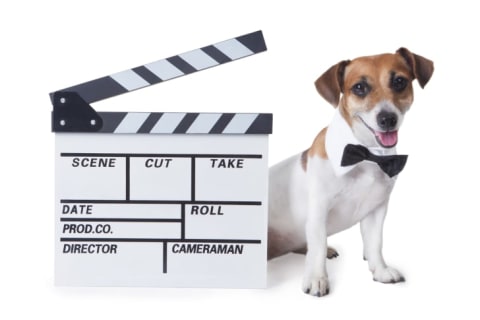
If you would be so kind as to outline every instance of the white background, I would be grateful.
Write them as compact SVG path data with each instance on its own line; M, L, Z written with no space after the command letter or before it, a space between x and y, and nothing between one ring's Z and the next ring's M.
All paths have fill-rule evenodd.
M47 318L92 319L151 319L183 317L217 319L273 318L284 317L399 319L418 317L478 318L479 254L478 165L478 33L480 22L472 1L277 1L43 1L3 1L0 7L0 71L2 116L0 169L2 185L0 235L1 319ZM385 254L387 261L404 272L408 282L397 285L385 285L373 282L362 257L358 226L329 240L340 251L340 258L328 263L332 290L328 297L318 299L303 294L300 289L303 265L303 256L290 255L270 262L268 290L120 288L62 288L53 286L54 220L53 135L50 131L50 110L49 92L250 32L263 29L269 51L262 54L95 104L101 110L159 111L273 112L275 121L270 146L270 164L308 147L316 133L331 120L333 109L315 93L313 82L328 67L342 59L393 51L402 46L435 61L436 70L430 83L422 91L416 86L416 100L400 133L399 151L410 154L409 162L395 189L385 228Z

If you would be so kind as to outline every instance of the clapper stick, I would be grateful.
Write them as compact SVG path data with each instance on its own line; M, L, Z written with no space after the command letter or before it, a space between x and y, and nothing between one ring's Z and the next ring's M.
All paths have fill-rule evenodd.
M244 35L167 58L93 80L57 91L50 94L54 109L52 118L53 132L70 132L74 131L93 132L99 131L104 127L105 113L101 117L89 104L159 83L243 58L265 51L266 47L262 32L258 31ZM109 123L118 121L118 117L122 117L121 113L107 115Z

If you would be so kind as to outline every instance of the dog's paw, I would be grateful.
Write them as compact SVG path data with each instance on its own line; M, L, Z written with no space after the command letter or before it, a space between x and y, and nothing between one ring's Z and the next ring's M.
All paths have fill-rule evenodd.
M329 282L327 277L318 277L320 278L315 278L305 279L303 285L303 290L306 294L310 294L310 295L319 297L327 295L329 292Z
M374 281L377 281L383 283L393 283L404 282L405 280L404 276L397 270L393 268L389 267L384 267L386 268L380 268L376 269L373 273L373 277Z

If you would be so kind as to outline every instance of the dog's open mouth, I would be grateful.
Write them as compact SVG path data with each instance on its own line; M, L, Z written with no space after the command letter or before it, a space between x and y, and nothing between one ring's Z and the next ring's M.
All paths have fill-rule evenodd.
M375 136L378 143L382 146L386 148L391 148L395 146L397 144L398 140L398 132L397 130L395 131L390 131L384 132L374 131Z
M377 131L372 128L365 122L361 116L357 115L357 116L361 121L374 135L376 139L376 140L382 147L387 148L391 148L395 146L397 144L398 140L398 130L390 131Z

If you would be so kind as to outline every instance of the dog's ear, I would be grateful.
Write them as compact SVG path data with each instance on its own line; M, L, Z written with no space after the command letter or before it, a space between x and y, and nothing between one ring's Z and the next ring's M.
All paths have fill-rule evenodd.
M412 70L413 77L417 79L421 88L425 88L424 87L430 79L433 73L434 69L434 65L432 61L419 55L414 54L407 49L402 47L395 52L403 57Z
M343 89L344 74L345 68L351 60L344 60L331 67L315 81L315 85L317 90L321 96L336 108L338 106L340 99L340 94L343 93L344 87Z

